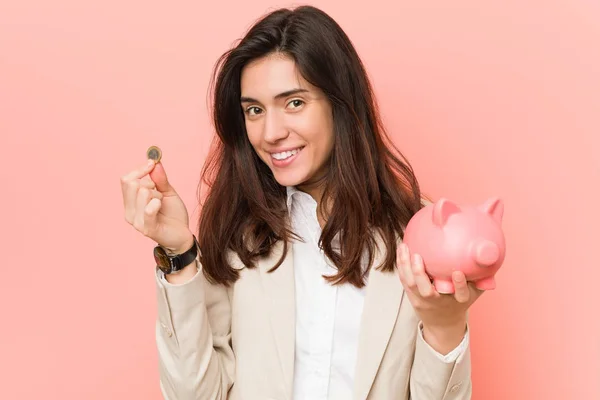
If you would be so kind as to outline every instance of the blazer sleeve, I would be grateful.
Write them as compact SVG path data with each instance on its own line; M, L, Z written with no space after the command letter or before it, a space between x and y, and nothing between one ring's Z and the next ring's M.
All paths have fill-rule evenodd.
M222 285L213 285L207 281L202 272L200 262L196 259L198 272L192 280L180 285L172 285L162 279L157 269L156 275L156 286L158 313L156 327L156 340L158 353L160 386L163 397L167 400L225 400L233 383L235 371L235 359L231 344L231 313L230 290Z
M415 352L410 379L410 400L470 400L472 395L470 345L468 340L455 361L448 362L439 356L425 341L422 334L417 334ZM421 330L420 323L418 329Z

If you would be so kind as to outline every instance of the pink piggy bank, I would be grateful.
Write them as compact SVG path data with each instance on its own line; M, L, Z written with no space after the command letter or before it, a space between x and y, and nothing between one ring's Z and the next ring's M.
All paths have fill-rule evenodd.
M496 285L494 276L503 263L505 256L505 237L501 226L504 209L503 202L497 198L491 198L481 205L475 206L460 206L447 199L442 198L433 204L429 204L417 212L407 224L403 241L407 244L411 254L418 253L423 259L426 272L433 280L433 284L439 293L454 293L454 286L452 280L452 271L459 270L465 274L467 281L473 282L478 289L487 290L494 289Z

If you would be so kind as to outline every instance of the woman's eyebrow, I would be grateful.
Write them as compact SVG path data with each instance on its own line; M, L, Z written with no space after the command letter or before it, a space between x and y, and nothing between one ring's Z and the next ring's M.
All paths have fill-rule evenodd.
M308 91L307 89L295 88L297 89L293 89L277 94L274 98L274 99L278 99L290 96L295 94L302 93L307 93ZM242 96L240 99L241 103L260 103L259 101L253 98L249 97Z

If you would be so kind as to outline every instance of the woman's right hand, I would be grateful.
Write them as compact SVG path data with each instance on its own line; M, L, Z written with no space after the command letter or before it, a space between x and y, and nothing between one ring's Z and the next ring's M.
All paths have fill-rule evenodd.
M189 216L184 203L169 182L162 163L156 163L152 160L148 160L145 164L121 177L121 183L126 221L137 230L174 254L182 253L190 248L194 242L193 235L189 228Z

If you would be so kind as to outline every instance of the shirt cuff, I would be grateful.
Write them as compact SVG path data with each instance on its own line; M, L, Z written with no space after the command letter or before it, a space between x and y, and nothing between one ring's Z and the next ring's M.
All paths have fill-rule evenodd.
M185 285L187 282L176 284L171 283L167 280L164 272L158 268L156 268L156 273L159 280L164 286L171 287ZM195 262L197 270L197 271L193 278L190 279L190 281L196 278L196 277L200 271L200 269L198 259L196 259Z
M468 326L464 337L460 344L454 349L446 355L443 355L434 350L424 339L423 334L423 323L419 321L419 326L418 333L420 336L420 338L435 355L441 360L446 363L451 363L455 362L458 358L466 349L469 343L469 331Z

